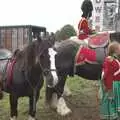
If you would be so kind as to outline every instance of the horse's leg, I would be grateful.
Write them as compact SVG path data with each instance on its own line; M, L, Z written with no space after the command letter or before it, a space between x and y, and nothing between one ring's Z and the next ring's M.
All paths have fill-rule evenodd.
M71 113L71 111L67 106L63 97L62 97L64 89L65 82L66 80L66 76L59 75L59 82L58 83L55 87L55 88L47 86L46 91L46 97L47 103L51 105L52 108L57 109L57 111L60 115L64 116L70 113Z
M10 94L9 99L10 97L10 116L11 116L10 120L16 120L17 118L18 112L17 111L18 97L14 96L16 95Z
M58 114L62 115L63 116L67 115L67 114L71 113L71 111L67 106L65 101L62 95L63 95L65 82L66 82L66 76L59 76L59 81L55 88L58 98L57 106L57 110Z
M37 103L39 97L39 92L37 93L36 96L33 97L33 96L31 96L29 97L29 117L28 120L36 120L35 115L36 114L36 103ZM35 99L37 100L35 101L35 106L34 106L34 97L36 97ZM35 108L34 108L35 107Z
M65 84L64 91L63 95L68 97L69 96L73 95L72 94L72 93L69 88L67 84Z
M46 102L49 106L50 104L53 109L54 107L54 106L51 105L52 100L52 96L55 91L53 87L50 87L50 86L46 84ZM55 107L55 108L56 108L57 107Z
M58 98L57 93L56 93L54 88L48 87L46 89L46 100L48 101L45 101L49 104L47 105L50 105L51 108L56 109L57 107Z

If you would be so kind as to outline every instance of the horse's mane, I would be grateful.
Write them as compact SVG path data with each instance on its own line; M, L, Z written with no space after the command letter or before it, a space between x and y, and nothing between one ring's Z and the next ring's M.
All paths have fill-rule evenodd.
M76 47L80 44L78 44L72 40L70 39L66 39L68 40L61 41L58 46L57 44L55 48L56 50L57 51L58 51L62 49L67 48L72 46L75 47Z
M31 69L34 65L35 63L36 65L36 57L38 54L43 54L44 50L45 50L52 46L50 39L53 39L50 37L46 37L42 38L38 37L37 40L34 41L29 44L30 45L24 46L26 47L22 49L24 50L22 50L17 54L16 59L18 62L20 67L18 68L25 69ZM36 54L37 52L37 55Z
M18 51L20 52L16 55L16 59L19 64L19 68L22 69L29 69L34 65L36 57L34 56L36 56L35 53L36 55L35 50L35 42L37 41L32 42L30 45L29 45L24 48L25 49Z

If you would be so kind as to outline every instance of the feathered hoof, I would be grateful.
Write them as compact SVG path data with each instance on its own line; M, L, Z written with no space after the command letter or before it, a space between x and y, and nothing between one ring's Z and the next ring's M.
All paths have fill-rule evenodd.
M29 116L28 120L37 120L37 119L31 116Z
M64 112L57 110L57 113L62 116L67 116L71 114L73 112L69 109L65 110Z
M57 109L57 113L62 116L66 116L72 113L71 109L67 107L67 106L64 99L61 97L58 101Z
M17 118L18 117L14 116L9 119L11 120L17 120Z

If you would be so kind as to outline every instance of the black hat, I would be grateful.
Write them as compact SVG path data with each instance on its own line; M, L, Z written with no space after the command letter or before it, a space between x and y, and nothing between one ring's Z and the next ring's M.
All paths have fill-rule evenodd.
M92 4L91 0L84 0L82 4L81 9L83 13L82 17L91 17L92 15L93 8L93 4Z

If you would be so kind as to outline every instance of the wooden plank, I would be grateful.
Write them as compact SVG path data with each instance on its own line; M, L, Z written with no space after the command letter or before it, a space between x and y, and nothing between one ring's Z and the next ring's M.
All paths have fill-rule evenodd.
M5 47L5 29L1 29L1 46Z
M23 48L23 28L18 28L18 48L21 49Z
M23 40L24 38L23 43L24 45L29 44L29 29L28 28L24 28L24 35Z
M18 45L17 38L17 28L13 28L12 31L12 51L14 52L18 47L18 46L17 43Z
M12 50L12 33L10 28L8 29L6 29L5 34L5 48L10 49L8 50Z

